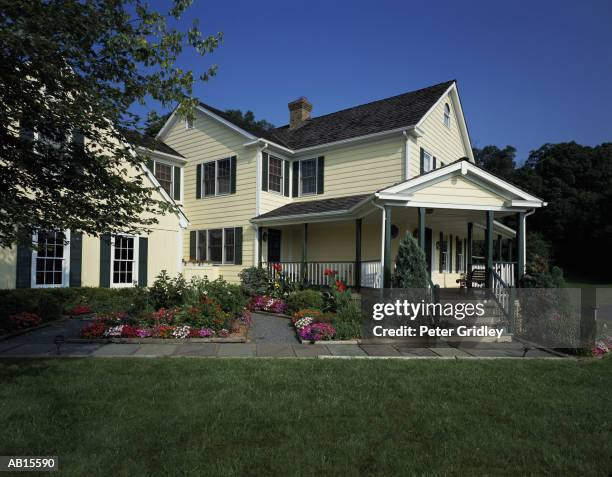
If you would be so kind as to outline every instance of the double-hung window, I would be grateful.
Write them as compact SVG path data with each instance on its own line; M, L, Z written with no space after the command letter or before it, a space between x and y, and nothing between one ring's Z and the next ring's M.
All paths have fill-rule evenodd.
M314 159L309 159L300 161L300 195L317 194L317 158L312 158Z
M427 151L423 151L423 172L428 172L432 170L433 170L434 166L433 161L433 156L428 152Z
M174 197L174 192L173 187L174 181L173 172L174 168L167 164L155 160L154 167L154 174L159 183L163 189L167 192L170 197Z
M131 286L138 281L137 259L138 255L138 242L137 237L124 235L116 235L112 237L111 246L111 256L112 260L111 267L111 285L114 287Z
M69 232L53 230L40 230L34 233L34 250L32 256L32 285L35 287L60 287L68 285L69 249L65 242L69 239Z
M217 229L198 230L196 236L196 260L200 262L209 262L215 264L231 264L235 263L237 253L236 248L241 246L241 240L237 241L236 235L237 233L235 228L219 228Z
M233 188L232 183L236 179L231 176L235 173L235 162L233 166L231 161L235 161L235 158L224 158L199 165L202 169L202 197L229 194L235 192L235 185ZM199 169L197 174L200 174Z
M282 194L283 192L283 160L273 156L269 156L268 190Z
M217 195L228 194L230 193L231 179L231 166L230 159L229 158L216 161L217 169Z

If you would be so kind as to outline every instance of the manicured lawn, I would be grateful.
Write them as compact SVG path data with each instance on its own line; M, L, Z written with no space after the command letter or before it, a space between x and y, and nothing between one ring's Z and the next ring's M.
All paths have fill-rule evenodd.
M0 455L58 455L62 475L374 475L441 474L470 475L497 474L606 475L612 468L612 359L582 362L547 360L504 361L214 360L179 359L0 360Z

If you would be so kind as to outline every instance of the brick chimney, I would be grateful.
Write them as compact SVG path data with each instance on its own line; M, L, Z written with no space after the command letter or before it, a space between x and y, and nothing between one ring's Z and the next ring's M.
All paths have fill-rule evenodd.
M312 109L312 104L304 97L300 97L300 98L287 104L290 112L290 129L294 129L300 127L304 122L310 118L310 113Z

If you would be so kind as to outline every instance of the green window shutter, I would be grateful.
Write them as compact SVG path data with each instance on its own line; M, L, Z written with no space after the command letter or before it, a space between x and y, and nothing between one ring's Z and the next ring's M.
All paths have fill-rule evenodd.
M75 130L72 135L72 140L77 157L80 156L84 156L85 150L85 139L83 134L81 131Z
M439 273L443 273L443 255L444 249L443 234L444 233L440 232L439 239Z
M190 261L196 261L197 257L196 256L196 236L197 232L195 231L190 231L189 253L189 257Z
M317 194L323 194L324 192L324 158L325 157L321 156L317 158Z
M70 237L70 252L69 287L81 287L82 254L82 232L71 232Z
M202 196L202 164L198 164L196 167L196 199L200 199Z
M34 133L33 128L29 125L27 120L24 120L20 126L19 132L19 136L22 141L26 141L30 142L34 140Z
M453 267L453 236L449 235L448 245L447 250L447 259L449 263L448 269L450 273L452 273Z
M103 234L100 238L100 287L110 287L110 279L111 257L111 236L108 234Z
M147 157L145 163L150 172L154 175L154 160L149 157Z
M174 170L174 200L180 201L181 199L181 168L175 165Z
M31 288L31 277L32 255L31 243L24 237L20 237L17 246L16 280L16 288Z
M148 237L139 237L139 246L138 269L138 285L142 287L146 287L148 283Z
M237 164L237 160L236 156L234 156L230 158L230 193L235 194L236 192L236 176Z
M293 161L293 168L292 189L292 197L297 197L299 194L299 161L295 161L294 163Z
M432 170L438 169L437 168L437 159L434 155L433 160L433 165Z
M262 153L262 172L261 185L262 191L268 191L268 162L269 164L268 154L264 153Z
M422 174L425 172L424 157L424 149L422 148L420 148L420 174Z
M242 264L243 232L243 227L235 227L234 230L234 264L240 265Z
M289 161L284 161L284 196L289 197L290 182L289 180L290 172L290 168Z

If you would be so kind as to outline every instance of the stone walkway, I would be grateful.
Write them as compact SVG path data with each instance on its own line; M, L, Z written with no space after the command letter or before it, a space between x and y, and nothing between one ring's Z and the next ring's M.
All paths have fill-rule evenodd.
M464 344L460 349L443 342L430 347L416 347L402 343L382 344L299 344L286 319L262 314L253 314L254 324L249 332L248 343L167 343L136 344L96 343L66 343L61 345L59 355L54 340L57 335L62 335L67 339L78 337L79 329L87 323L80 320L67 320L0 342L0 358L53 357L173 357L243 358L250 357L273 358L407 358L424 359L428 358L447 359L498 358L553 358L558 356L539 349L526 349L521 343L481 343L470 345Z

